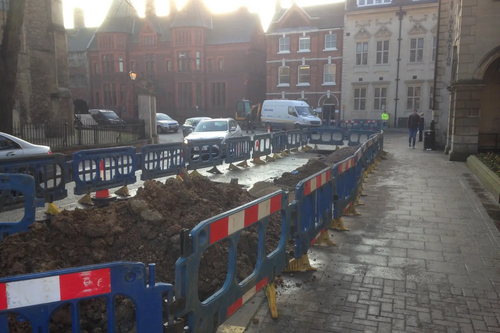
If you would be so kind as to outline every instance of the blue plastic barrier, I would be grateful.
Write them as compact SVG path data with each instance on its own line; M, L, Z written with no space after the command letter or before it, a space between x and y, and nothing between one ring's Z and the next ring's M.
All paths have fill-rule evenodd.
M301 146L305 146L309 144L310 138L310 129L306 128L305 128L301 130Z
M250 136L244 136L242 137L238 137L228 138L225 143L225 163L231 163L243 161L250 159L251 155L253 142Z
M287 264L286 243L289 239L291 218L288 206L288 194L282 190L274 193L200 223L190 233L191 245L190 254L178 260L176 264L176 273L175 294L176 298L184 298L185 307L176 313L176 317L188 316L188 333L212 332L216 326L221 324L257 292L269 283L273 283L276 274L284 270ZM222 289L203 302L198 299L198 270L203 254L210 246L226 239L229 243L229 253L228 274ZM245 229L251 226L258 227L258 250L257 261L253 273L239 284L236 277L237 253L240 236ZM276 250L266 256L266 229L272 214L281 212L281 235L280 242Z
M382 128L382 120L372 119L354 119L354 121L356 121L360 123L360 130L369 131L380 131Z
M73 154L72 172L75 183L74 194L79 195L106 189L132 184L136 182L136 172L138 168L138 158L135 147L122 147L118 148L111 148L87 150L80 151Z
M301 142L302 138L301 139L302 134L301 130L297 129L293 130L290 130L286 132L287 134L287 149L299 148L301 146Z
M316 128L310 128L310 139L309 143L313 144L328 145L344 145L344 132L342 129L331 127L320 127Z
M34 179L36 197L43 199L47 202L51 202L62 199L67 197L66 183L69 179L68 168L63 154L50 154L42 155L3 160L0 166L0 173L16 174L17 173L31 175Z
M349 131L350 130L360 130L361 128L361 123L357 120L343 120L341 123L341 128L342 128Z
M173 144L156 144L143 146L141 150L141 180L149 180L178 174L181 169L185 167L185 146L181 143L175 143Z
M279 131L281 132L274 132L272 135L272 153L276 153L277 154L283 152L287 147L287 133L283 131Z
M20 323L29 321L34 332L49 333L50 318L58 308L66 304L71 304L71 315L72 333L81 333L80 320L80 301L93 298L106 298L107 314L108 332L117 332L115 325L115 296L126 296L135 303L137 332L144 332L159 333L163 332L163 313L165 304L163 294L165 292L170 303L173 299L173 285L161 283L155 283L155 265L149 265L149 279L144 264L123 262L114 263L59 270L48 272L17 276L0 279L0 332L9 332L9 325L15 329L17 323L8 321L8 314L14 314ZM173 318L168 312L169 324L174 325Z
M350 131L347 133L347 137L349 141L348 146L356 146L362 144L362 143L368 141L369 137L375 134L371 131Z
M295 191L295 199L293 204L296 208L296 219L293 224L296 226L294 235L295 241L294 257L299 258L306 254L308 250L323 233L330 227L333 215L332 207L332 203L334 191L334 181L332 169L329 167L299 182Z
M194 170L221 165L223 162L223 157L225 149L222 143L222 139L211 139L207 140L190 140L187 145L186 152L188 160L188 170Z
M258 134L254 135L253 142L253 149L252 158L259 158L265 156L270 155L272 151L272 136L271 132L266 134Z
M334 218L339 219L347 208L355 203L356 196L356 186L357 182L356 165L356 157L352 156L334 165L334 176L336 179L336 183L338 199L334 204Z
M2 211L4 206L16 199L11 197L12 193L21 194L24 201L24 215L21 221L13 222L2 221L0 224L0 241L9 235L28 230L28 228L35 220L36 207L43 207L44 205L43 201L36 200L35 195L35 183L33 177L21 174L0 174L0 212Z

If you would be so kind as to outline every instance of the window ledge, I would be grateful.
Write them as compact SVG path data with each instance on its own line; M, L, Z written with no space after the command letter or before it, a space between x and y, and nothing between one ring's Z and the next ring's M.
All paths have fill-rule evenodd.
M312 51L310 50L301 50L297 51L297 53L309 53Z
M295 86L302 86L302 87L306 86L310 86L310 83L299 83Z
M335 48L327 48L323 49L323 51L336 51L339 49Z
M278 84L277 87L290 87L290 84Z
M322 86L336 86L336 83L334 82L330 82L326 83L323 83Z
M276 54L290 54L290 51L280 51Z

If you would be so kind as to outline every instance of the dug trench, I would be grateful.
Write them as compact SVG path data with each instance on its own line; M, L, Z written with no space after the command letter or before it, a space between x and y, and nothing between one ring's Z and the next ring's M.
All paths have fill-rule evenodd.
M164 184L156 181L147 181L134 198L127 201L113 203L106 207L84 210L64 211L47 223L34 223L29 231L11 235L0 243L0 277L49 271L58 269L120 261L156 263L156 281L171 283L175 282L175 264L180 254L180 229L191 229L202 221L255 200L254 196L237 185L229 184L216 184L203 177L185 177L185 182L169 178ZM213 245L204 253L199 266L198 291L200 300L204 300L220 289L226 280L229 246L226 240ZM237 280L242 281L254 271L258 254L258 227L252 226L243 231L238 242L237 267ZM284 173L276 184L294 186L301 180L352 155L357 148L349 147L337 151L328 156L309 160L307 164L298 169L299 174ZM107 333L106 299L91 299L80 303L82 333ZM135 332L135 314L133 301L124 297L116 297L116 332ZM266 232L266 255L275 250L279 244L281 235L281 213L274 213L269 220ZM49 329L51 333L62 333L71 331L71 308L67 305L58 309L52 316ZM10 333L32 332L28 323L21 323L13 316L9 317ZM287 245L287 250L293 249L293 239Z

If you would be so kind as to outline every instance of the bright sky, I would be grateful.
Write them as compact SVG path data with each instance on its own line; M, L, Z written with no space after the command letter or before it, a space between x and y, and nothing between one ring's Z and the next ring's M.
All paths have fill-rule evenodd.
M86 26L97 26L102 22L106 15L112 0L63 0L65 24L67 28L73 27L73 11L74 7L79 7L84 9ZM206 5L214 12L222 12L231 11L243 6L247 6L251 12L258 12L260 15L265 29L266 29L273 15L275 4L275 0L205 0ZM329 3L340 2L345 0L296 0L297 4L302 6ZM156 6L158 15L168 15L168 0L156 0ZM130 0L136 7L138 12L142 15L145 5L145 0ZM282 7L290 7L292 0L281 0ZM179 9L189 0L176 0Z

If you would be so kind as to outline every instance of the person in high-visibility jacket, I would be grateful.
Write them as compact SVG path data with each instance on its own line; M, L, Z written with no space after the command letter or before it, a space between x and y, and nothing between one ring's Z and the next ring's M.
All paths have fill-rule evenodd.
M389 114L384 110L381 116L383 123L383 129L387 128L388 127L389 119Z

